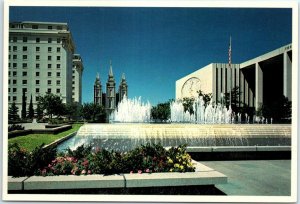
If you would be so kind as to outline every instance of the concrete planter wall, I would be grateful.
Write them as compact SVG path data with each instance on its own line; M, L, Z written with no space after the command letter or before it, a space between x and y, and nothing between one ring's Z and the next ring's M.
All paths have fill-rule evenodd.
M8 177L8 190L11 192L18 191L25 192L35 190L47 190L70 189L91 189L128 188L157 187L191 186L195 185L214 185L227 183L227 176L198 162L194 162L196 168L196 172L176 173L146 173L140 174L136 173L132 174L108 175L109 176L99 175L73 176L75 175L50 176L44 177L40 176L24 177L16 178Z

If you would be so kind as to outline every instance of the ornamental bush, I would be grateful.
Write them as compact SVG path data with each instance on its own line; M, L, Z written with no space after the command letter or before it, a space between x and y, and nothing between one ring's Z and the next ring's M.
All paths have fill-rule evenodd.
M128 152L122 153L98 148L94 150L89 146L85 147L84 145L80 146L75 150L69 150L65 153L60 153L54 156L53 151L43 149L40 147L31 153L26 152L26 150L20 148L16 145L9 147L9 175L16 176L24 176L39 175L43 176L64 175L77 175L98 174L102 174L137 173L170 172L191 172L195 171L190 155L186 151L186 145L181 145L177 147L173 147L167 150L160 144L148 144L142 145ZM50 155L44 155L47 151Z

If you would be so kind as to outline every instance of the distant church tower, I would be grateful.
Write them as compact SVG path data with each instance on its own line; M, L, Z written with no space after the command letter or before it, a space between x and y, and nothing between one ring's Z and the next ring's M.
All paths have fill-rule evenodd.
M97 104L102 105L102 87L99 74L98 72L94 85L94 103Z
M125 97L128 97L128 86L125 78L125 74L123 72L122 77L121 82L120 82L118 94L119 98L119 102L123 100L122 99Z
M116 106L116 85L115 80L113 75L112 64L110 60L110 68L108 78L108 80L106 84L106 101L105 106L107 113L107 115L109 115L115 110Z

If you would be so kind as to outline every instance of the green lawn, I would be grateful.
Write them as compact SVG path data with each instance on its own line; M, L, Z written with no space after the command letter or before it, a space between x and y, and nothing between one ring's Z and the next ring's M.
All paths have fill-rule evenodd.
M44 143L45 145L50 143L65 136L78 130L82 124L72 124L72 129L65 131L55 135L56 134L30 134L25 136L21 136L9 139L8 141L8 145L9 144L17 143L19 146L24 148L30 151L32 151L35 147L39 146Z

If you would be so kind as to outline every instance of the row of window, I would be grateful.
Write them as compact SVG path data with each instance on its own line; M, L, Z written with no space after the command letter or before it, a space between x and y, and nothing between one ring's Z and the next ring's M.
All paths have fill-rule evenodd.
M28 81L25 79L22 80L22 85L27 85ZM12 82L13 85L16 85L17 84L17 80L15 79L13 79ZM52 80L47 80L47 84L50 85L52 85ZM61 83L61 81L60 80L56 80L56 85L60 85ZM35 83L36 85L40 85L40 80L36 80ZM9 78L9 84L11 84L11 80Z
M22 58L23 60L27 60L28 58L28 56L27 55L23 55ZM61 56L56 56L56 60L59 61L61 60ZM39 61L40 59L40 55L36 55L36 60ZM17 60L17 56L19 55L13 55L13 60ZM48 61L51 61L52 60L52 56L48 56ZM11 59L11 55L9 55L9 59Z
M9 76L11 76L11 73L13 77L16 77L17 75L17 71L12 71L14 72L9 71ZM27 71L23 71L22 74L22 76L27 76ZM60 72L56 72L56 77L60 77L61 75L61 73ZM40 75L40 72L36 72L35 75L37 77L41 76ZM48 72L47 75L49 77L53 76L52 75L52 72Z
M26 63L22 63L22 68L28 68L28 64ZM17 68L18 66L18 64L16 63L12 63L13 68ZM38 63L35 64L37 70L38 69L40 68L40 64ZM56 64L56 68L59 69L61 68L61 64ZM47 66L48 68L52 68L52 64L48 64ZM9 62L8 67L11 68L11 63L10 64Z
M9 96L8 97L8 101L11 101L12 98L12 101L17 101L17 96L11 96L13 97ZM56 89L56 94L60 94L61 92L61 90L60 89ZM47 91L47 93L52 93L52 89L51 91L50 87ZM36 91L36 93L40 93L40 89L37 88ZM35 100L38 101L38 97L39 98L37 95Z
M9 88L8 89L9 94L11 91L11 89L13 93L16 93L17 92L17 88L11 88L13 89ZM36 88L35 91L36 93L40 93L40 88ZM22 91L26 93L27 92L27 88L22 88ZM56 93L60 93L61 89L59 88L57 88L56 91ZM51 94L51 88L48 88L48 93L50 91Z
M11 51L11 47L12 47L12 51L14 52L17 52L18 50L18 46L13 46L9 46L9 51ZM26 46L22 46L22 50L23 52L27 52L28 51L28 47ZM60 53L61 52L61 48L60 47L56 47L56 52ZM35 51L38 52L40 52L40 47L35 47ZM48 47L48 52L52 52L53 48L54 47Z
M14 36L16 37L9 37L9 41L12 42L18 42L18 37ZM28 38L27 37L23 37L22 39L22 43L23 41L24 43L28 42ZM55 41L53 38L48 38L48 43L51 43ZM36 43L40 43L41 41L41 40L38 36L35 40ZM61 38L56 38L56 43L60 44L61 42Z
M53 30L51 29L56 28L58 30L62 30L63 28L63 27L59 25L54 27L52 25L48 25L50 26L47 26L48 30ZM22 24L13 24L12 23L11 28L24 28L24 25ZM34 29L39 29L39 25L31 25L31 28Z

